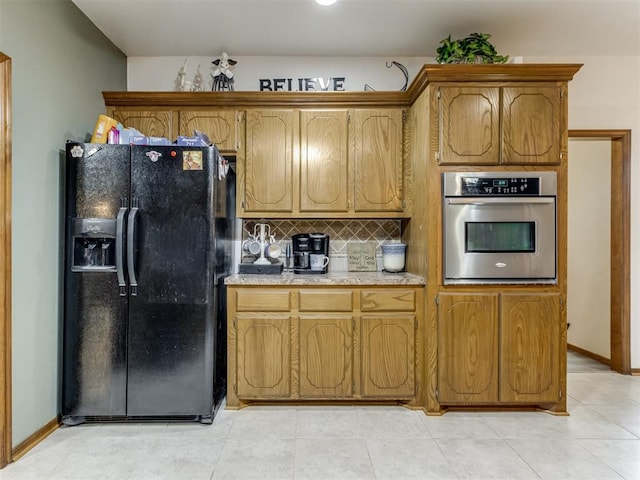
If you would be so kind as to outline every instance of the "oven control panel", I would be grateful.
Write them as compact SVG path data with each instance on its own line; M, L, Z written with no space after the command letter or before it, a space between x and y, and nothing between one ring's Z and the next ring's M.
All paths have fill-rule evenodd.
M466 196L471 196L490 195L494 196L507 195L513 195L536 196L540 195L540 178L536 177L498 177L460 176L460 194Z
M520 171L515 172L485 171L458 171L454 172L443 172L442 177L443 197L501 197L506 196L521 197L557 196L557 173L552 171L538 171L534 172Z

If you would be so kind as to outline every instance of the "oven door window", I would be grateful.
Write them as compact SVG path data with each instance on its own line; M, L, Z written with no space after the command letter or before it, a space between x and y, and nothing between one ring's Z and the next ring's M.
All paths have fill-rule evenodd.
M535 252L535 222L465 222L465 249L466 253L531 253Z

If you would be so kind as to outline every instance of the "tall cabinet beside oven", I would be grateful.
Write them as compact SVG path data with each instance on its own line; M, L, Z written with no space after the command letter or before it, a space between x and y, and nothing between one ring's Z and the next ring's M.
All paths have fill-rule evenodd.
M568 83L582 66L575 64L510 64L506 65L425 65L415 81L426 85L409 111L408 128L412 133L408 151L414 181L413 192L425 192L413 197L412 216L402 234L408 245L407 270L426 277L425 313L426 321L423 403L428 414L439 414L451 407L538 407L556 414L566 414L566 345L567 145L568 141L567 100ZM555 172L557 176L557 281L550 283L483 283L445 284L442 173L451 172Z

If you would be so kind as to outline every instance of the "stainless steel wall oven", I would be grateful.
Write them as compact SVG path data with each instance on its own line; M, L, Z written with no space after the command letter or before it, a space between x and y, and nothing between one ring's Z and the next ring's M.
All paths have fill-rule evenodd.
M553 172L444 172L443 177L443 230L444 284L494 283L538 283L557 284L557 235L556 214L557 174Z

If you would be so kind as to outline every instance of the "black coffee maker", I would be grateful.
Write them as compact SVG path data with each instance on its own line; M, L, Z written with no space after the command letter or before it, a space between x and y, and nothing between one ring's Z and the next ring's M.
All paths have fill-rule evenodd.
M308 234L296 234L292 235L293 272L297 274L326 274L328 270L329 235L321 233L310 233Z

